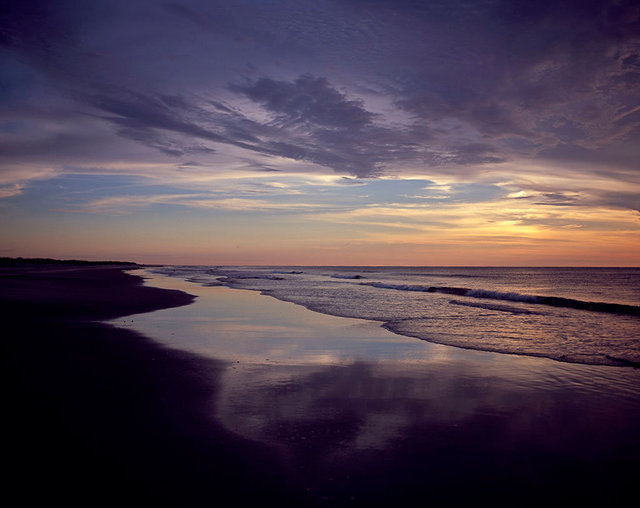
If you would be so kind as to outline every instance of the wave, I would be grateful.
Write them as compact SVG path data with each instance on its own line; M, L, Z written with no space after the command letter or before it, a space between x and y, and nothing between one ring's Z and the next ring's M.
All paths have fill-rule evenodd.
M218 279L226 284L228 283L230 284L236 281L249 280L269 280L278 281L287 280L286 278L268 274L264 275L237 275L233 274L235 275L221 276Z
M360 275L339 275L335 274L330 276L331 278L340 279L361 279L365 278L364 276Z
M404 291L427 292L431 293L435 292L442 293L451 294L459 296L465 296L469 289L465 288L460 288L441 286L424 286L420 285L392 284L378 282L362 283L361 284L378 288L391 289Z
M528 310L518 307L511 306L499 304L483 303L465 302L457 300L450 300L449 302L450 304L463 306L504 312L508 312L514 314L538 315L542 315L542 313Z
M528 303L541 303L539 298L545 298L532 295L522 294L514 292L503 292L484 290L468 290L465 294L465 296L476 298L506 300L510 301Z
M602 302L585 301L562 297L530 295L513 292L503 292L488 290L438 286L429 286L379 283L381 282L362 283L362 284L378 288L391 289L403 291L413 291L450 294L481 299L492 299L567 308L596 312L600 312L625 315L640 316L640 306Z
M490 278L490 276L481 274L447 273L439 272L424 272L420 273L412 272L398 272L397 275L399 276L417 278L465 278L467 279Z

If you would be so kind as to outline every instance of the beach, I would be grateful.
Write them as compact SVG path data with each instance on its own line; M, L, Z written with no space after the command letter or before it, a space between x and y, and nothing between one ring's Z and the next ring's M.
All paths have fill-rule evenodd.
M6 396L9 404L8 460L13 469L8 484L26 502L59 499L74 504L114 503L127 499L187 506L216 503L226 499L292 506L365 506L425 503L441 506L483 501L499 505L537 505L545 501L616 503L634 493L639 464L640 376L635 368L569 364L546 359L462 349L392 334L373 321L328 316L251 291L203 286L142 271L129 274L118 268L86 268L2 274L2 310L10 332L3 341Z
M542 1L484 0L417 1L217 0L124 1L8 0L0 8L0 288L4 493L8 506L132 507L465 507L617 506L638 498L640 462L640 2L630 0Z
M2 271L1 309L8 333L3 334L5 425L4 463L8 466L5 495L26 504L57 501L76 506L112 505L124 501L194 506L224 497L240 502L267 498L295 504L296 489L282 487L287 483L278 460L260 446L235 437L211 420L203 409L218 389L215 381L223 369L222 363L166 348L133 332L102 324L96 320L190 303L194 298L184 293L141 286L141 279L112 267L48 268L36 267Z

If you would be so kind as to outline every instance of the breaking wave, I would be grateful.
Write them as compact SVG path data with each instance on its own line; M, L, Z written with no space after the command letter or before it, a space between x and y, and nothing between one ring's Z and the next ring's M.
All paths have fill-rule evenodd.
M476 289L440 286L431 286L396 284L375 282L361 284L379 288L406 291L414 291L432 293L442 293L481 299L504 300L508 301L568 308L588 311L627 315L640 316L640 306L601 302L586 301L575 299L551 296L543 296L523 294L515 292L504 292Z

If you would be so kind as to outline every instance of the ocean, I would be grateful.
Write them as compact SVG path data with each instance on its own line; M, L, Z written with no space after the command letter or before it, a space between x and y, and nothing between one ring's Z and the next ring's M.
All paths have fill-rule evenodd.
M197 374L212 386L204 408L212 421L233 435L260 445L285 461L287 478L304 491L312 506L369 506L410 505L424 496L437 505L466 505L483 499L500 506L539 506L550 499L573 504L620 504L636 490L640 452L639 310L640 269L285 267L166 266L139 270L149 286L185 291L197 297L188 305L114 319L109 324L135 331L170 349L194 354L215 366Z
M231 288L252 290L329 315L377 321L394 333L434 343L469 349L546 358L571 363L619 366L640 366L640 268L544 268L452 267L281 267L166 266L153 268L152 272L176 277L205 286L225 285Z

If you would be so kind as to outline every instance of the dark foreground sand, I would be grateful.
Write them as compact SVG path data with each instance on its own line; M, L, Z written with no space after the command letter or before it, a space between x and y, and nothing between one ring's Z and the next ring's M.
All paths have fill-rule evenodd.
M375 363L332 366L290 382L237 393L233 407L266 416L262 439L242 438L213 419L223 391L223 373L235 368L224 362L170 349L133 332L93 321L188 304L194 299L184 292L141 286L141 279L114 267L90 268L51 267L30 271L24 268L0 270L0 307L3 319L3 430L4 496L20 499L16 505L41 505L61 502L68 506L125 505L226 506L259 503L264 506L464 506L488 503L494 506L538 506L549 503L614 505L635 494L640 461L640 408L636 389L606 382L606 390L568 384L560 366L539 377L493 375L491 364L474 363L482 372L465 375L464 362L455 367L424 364L425 372L382 375ZM351 452L344 445L356 441L365 425L399 425L404 430L383 447ZM619 376L636 380L637 370L624 368ZM523 362L503 360L514 367Z
M204 407L216 393L215 380L223 364L161 347L141 335L90 321L188 304L194 299L185 293L141 286L141 279L112 267L99 268L39 267L32 272L27 268L3 270L0 276L0 305L3 321L3 431L4 499L14 496L19 505L56 502L87 506L140 502L187 506L220 504L225 497L234 503L269 500L274 503L299 504L299 490L288 485L277 456L259 445L235 437L221 428L205 414Z

